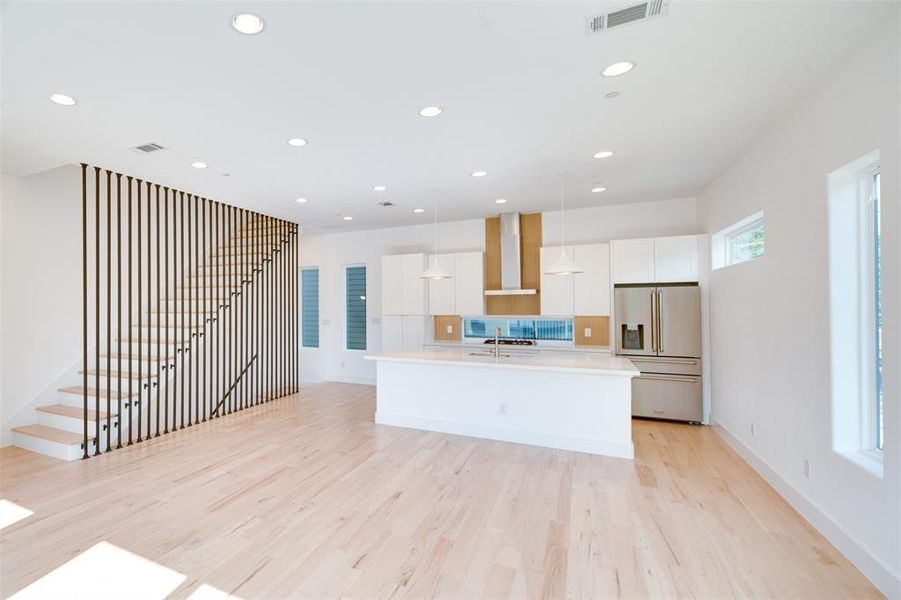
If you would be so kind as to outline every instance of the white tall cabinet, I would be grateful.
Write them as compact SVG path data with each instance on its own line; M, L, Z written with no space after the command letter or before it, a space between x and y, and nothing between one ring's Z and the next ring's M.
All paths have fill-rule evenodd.
M484 315L484 267L483 254L479 252L458 253L437 255L439 264L453 276L449 279L433 280L429 282L429 315Z
M611 246L614 284L648 283L697 282L699 277L699 236L694 235L612 241Z
M427 266L427 258L424 253L413 254L382 256L382 351L411 351L421 349L426 341L426 326L429 304L428 281L420 277Z
M541 248L540 256L541 268L541 315L546 316L569 316L578 315L605 316L610 314L610 246L606 243L569 246L565 250L566 255L582 269L582 273L571 275L544 275L546 268L559 257L561 251L559 246Z

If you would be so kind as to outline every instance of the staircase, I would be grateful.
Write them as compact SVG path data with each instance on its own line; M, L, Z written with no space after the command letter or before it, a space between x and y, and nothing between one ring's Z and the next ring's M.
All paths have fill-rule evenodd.
M88 350L87 364L65 375L55 393L41 397L46 403L34 409L34 423L12 428L15 446L68 461L109 451L205 421L295 391L292 362L294 317L292 281L295 288L297 225L193 197L210 213L209 238L205 252L176 239L172 241L173 259L166 253L166 277L171 265L178 275L162 286L150 280L140 311L132 310L130 326L113 332L117 319L128 319L120 305L116 318L96 349ZM133 267L145 264L129 255L129 289L135 289ZM126 242L122 230L111 232L108 224L106 241ZM178 235L179 223L169 224L167 211L165 234ZM213 216L230 218L214 231ZM85 324L88 318L89 285L85 284ZM150 222L151 185L147 184L147 215ZM171 190L173 213L178 209L176 191ZM94 340L94 330L88 329L85 347ZM180 218L195 209L182 204ZM128 211L130 233L134 232L132 211ZM91 266L85 241L85 270ZM121 264L118 285L126 286ZM100 242L95 239L98 257L103 253ZM83 187L86 211L90 196ZM104 210L97 195L97 215ZM116 212L107 199L107 214ZM127 242L130 249L135 249L132 235ZM117 263L108 250L105 259ZM103 271L113 277L112 265ZM98 189L104 189L98 174ZM157 272L162 270L157 256ZM115 302L107 302L111 312ZM152 255L145 262L152 266ZM132 190L129 177L129 202Z

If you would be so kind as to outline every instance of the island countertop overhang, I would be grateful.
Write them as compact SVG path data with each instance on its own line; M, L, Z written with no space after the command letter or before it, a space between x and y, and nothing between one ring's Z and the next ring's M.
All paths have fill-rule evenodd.
M410 352L391 352L374 354L363 356L367 360L401 363L424 364L484 368L558 372L627 377L636 377L641 373L630 360L621 357L601 356L596 355L548 356L537 355L531 356L516 355L496 357L464 349L449 349L445 350L426 350Z

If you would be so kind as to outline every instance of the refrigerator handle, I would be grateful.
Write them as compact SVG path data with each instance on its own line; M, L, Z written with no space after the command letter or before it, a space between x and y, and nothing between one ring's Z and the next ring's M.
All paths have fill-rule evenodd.
M651 351L655 353L657 352L657 342L656 338L657 334L656 329L656 316L657 312L656 303L656 290L652 289L650 292L651 296L651 312L650 329Z
M663 326L662 317L662 291L657 289L657 308L656 312L657 322L656 328L657 336L657 351L661 353L664 351L663 345L662 324Z

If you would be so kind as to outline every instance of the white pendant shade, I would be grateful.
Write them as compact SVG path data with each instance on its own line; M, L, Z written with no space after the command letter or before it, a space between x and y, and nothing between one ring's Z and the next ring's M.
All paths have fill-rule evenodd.
M436 280L452 278L451 274L439 264L438 257L438 217L437 210L438 206L437 195L437 190L434 193L434 205L433 209L434 217L434 232L435 252L430 265L421 275L422 279Z
M560 256L545 270L545 274L550 275L568 275L580 273L584 271L567 256L565 250L561 249Z
M440 265L438 261L438 257L434 256L430 265L422 274L420 278L434 280L452 278L451 274Z
M564 173L560 173L560 189L561 209L560 213L561 229L561 234L560 255L554 262L545 269L544 274L549 275L570 275L584 272L573 260L566 255L565 248L565 222L564 199Z

